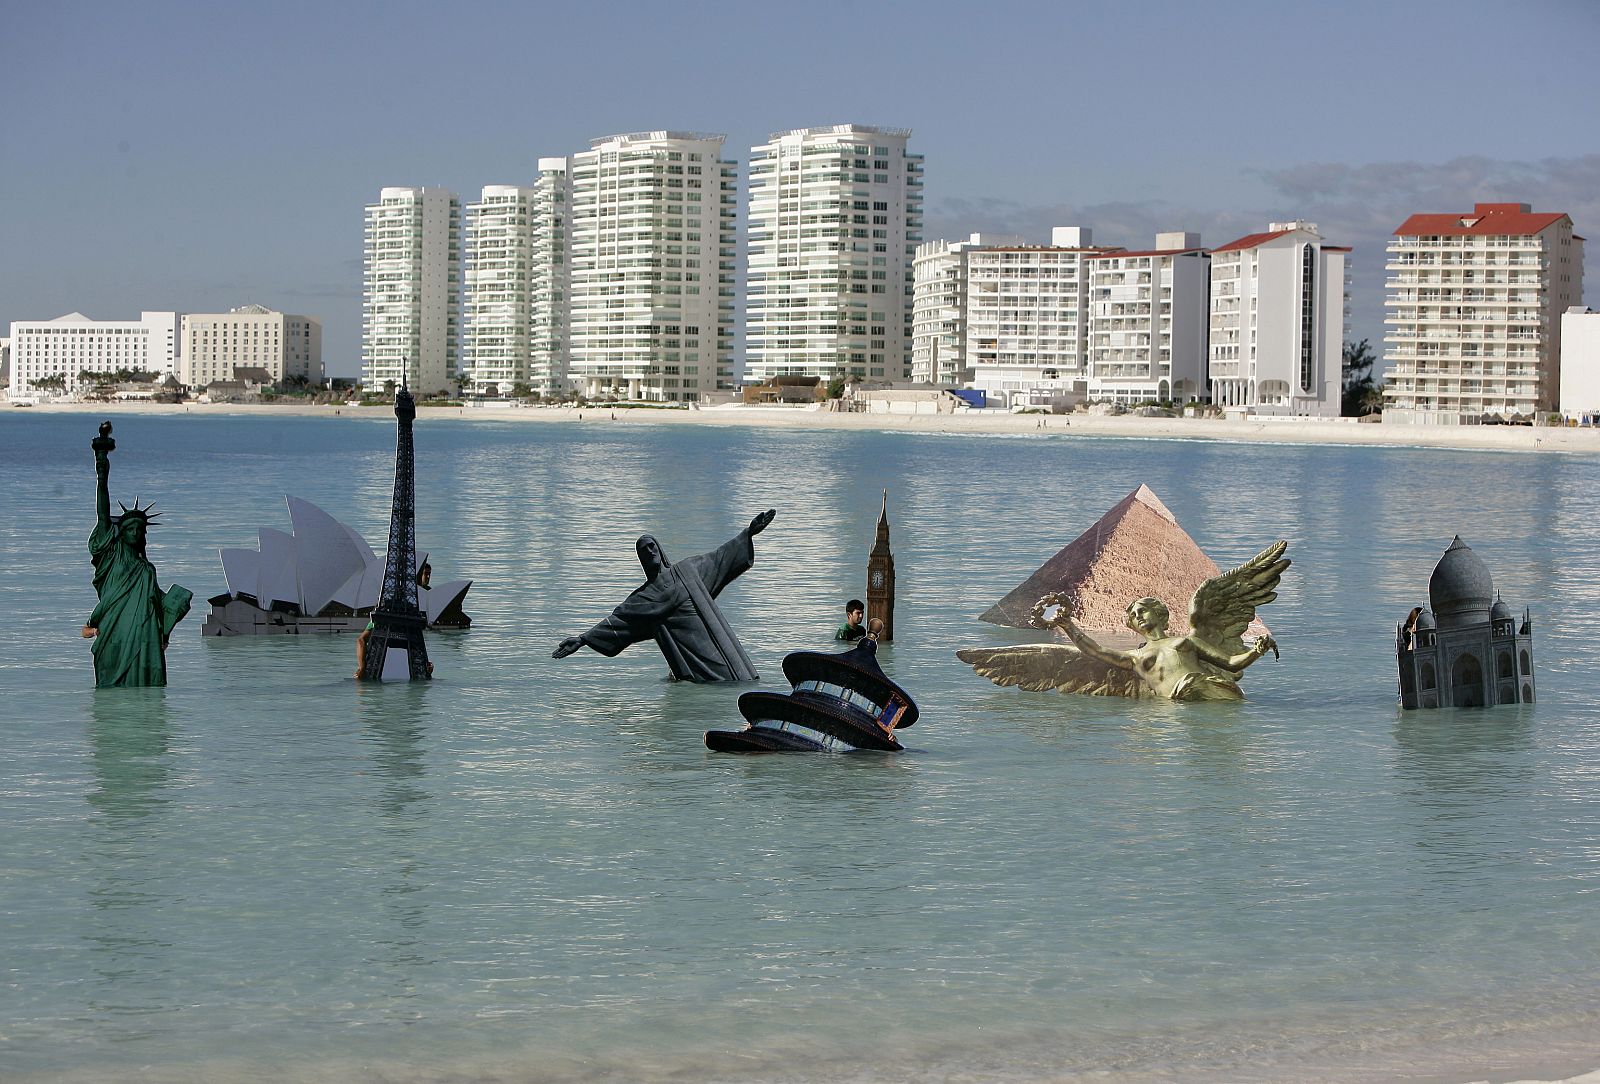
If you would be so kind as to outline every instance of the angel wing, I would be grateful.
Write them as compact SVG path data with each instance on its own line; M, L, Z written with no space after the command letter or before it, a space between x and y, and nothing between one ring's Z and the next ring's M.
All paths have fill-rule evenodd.
M1196 591L1190 603L1189 615L1191 624L1197 637L1229 654L1236 654L1245 650L1242 636L1255 616L1257 609L1273 601L1282 575L1292 562L1284 554L1288 542L1280 540L1240 566L1205 581Z
M1044 643L991 648L974 648L957 650L957 657L972 666L980 675L1001 686L1017 686L1030 691L1056 690L1066 693L1137 698L1146 695L1143 684L1131 673L1084 655L1071 645Z

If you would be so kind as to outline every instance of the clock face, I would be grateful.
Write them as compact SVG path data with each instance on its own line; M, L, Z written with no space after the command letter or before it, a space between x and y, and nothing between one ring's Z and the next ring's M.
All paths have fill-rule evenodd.
M874 570L870 576L870 586L874 588L881 588L884 583L884 573L880 570Z

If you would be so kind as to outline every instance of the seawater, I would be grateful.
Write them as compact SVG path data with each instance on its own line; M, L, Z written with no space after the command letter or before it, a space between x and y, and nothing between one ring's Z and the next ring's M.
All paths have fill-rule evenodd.
M81 627L94 602L85 542L93 521L92 415L0 418L0 598L4 752L0 763L0 1075L9 1080L1144 1080L1460 1080L1600 1066L1600 710L1596 704L1600 463L1594 457L1090 439L1049 431L1030 439L668 426L637 418L550 424L448 420L423 410L416 425L418 536L440 579L471 577L469 633L429 636L438 679L426 686L357 686L350 638L201 638L204 599L224 589L217 548L252 545L258 525L288 529L284 493L310 498L383 545L393 471L393 416L370 410L357 419L137 415L116 420L112 496L165 510L149 547L162 579L191 587L198 605L173 636L166 690L96 690ZM1282 536L1295 563L1266 616L1284 651L1248 671L1246 704L1173 706L1000 690L954 659L955 648L1017 638L975 617L1142 481L1224 568ZM899 582L898 639L879 656L923 711L902 755L723 757L703 749L704 729L739 726L735 688L670 684L654 646L552 660L552 647L600 618L640 580L632 539L648 530L680 557L717 545L769 506L780 514L757 542L757 563L721 600L770 688L787 650L828 648L844 599L859 594L882 491L888 489ZM1393 633L1456 532L1486 558L1508 603L1534 611L1539 702L1529 707L1403 714L1396 708Z

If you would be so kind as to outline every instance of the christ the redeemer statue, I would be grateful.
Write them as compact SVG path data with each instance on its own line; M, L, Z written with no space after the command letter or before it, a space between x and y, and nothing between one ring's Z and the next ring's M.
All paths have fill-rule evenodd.
M654 638L676 679L695 682L752 681L759 676L714 600L723 589L754 564L753 538L773 521L775 509L757 515L746 529L711 552L671 563L651 535L640 536L635 546L647 581L635 590L609 616L579 636L565 638L552 654L561 659L584 646L612 658L634 643Z

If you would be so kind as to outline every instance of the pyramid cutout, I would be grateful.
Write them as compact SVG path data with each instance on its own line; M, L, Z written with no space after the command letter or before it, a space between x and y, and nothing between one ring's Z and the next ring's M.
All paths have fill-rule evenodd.
M1149 488L1142 484L981 616L982 621L1027 628L1033 606L1044 594L1061 593L1070 600L1073 620L1088 631L1130 634L1125 623L1126 606L1136 598L1148 596L1160 599L1170 610L1169 632L1179 636L1192 631L1188 618L1189 604L1195 591L1206 580L1219 574L1218 567L1180 526L1171 512ZM1254 637L1265 633L1265 626L1255 620L1245 636Z

